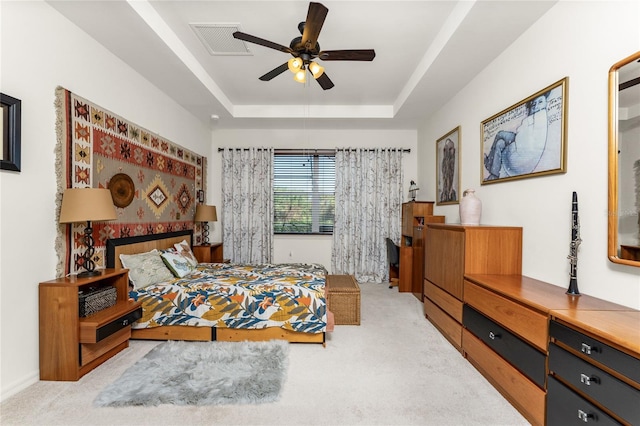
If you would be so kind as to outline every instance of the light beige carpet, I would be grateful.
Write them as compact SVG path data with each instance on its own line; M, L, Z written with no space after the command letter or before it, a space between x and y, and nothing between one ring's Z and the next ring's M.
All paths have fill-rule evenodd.
M163 405L156 407L95 408L92 403L99 392L125 371L159 342L132 341L130 347L77 382L40 382L3 402L0 408L0 425L169 425L215 424L222 425L528 425L526 421L433 327L424 317L421 304L413 295L388 288L388 284L361 284L362 309L360 326L338 326L328 337L327 348L314 344L292 344L289 353L289 369L280 398L277 402L258 405L203 406L199 407Z

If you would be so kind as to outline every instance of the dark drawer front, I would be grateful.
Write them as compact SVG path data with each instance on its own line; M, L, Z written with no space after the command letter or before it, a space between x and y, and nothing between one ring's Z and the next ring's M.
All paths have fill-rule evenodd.
M560 341L575 350L597 361L618 372L636 382L640 384L640 360L607 345L599 341L554 321L550 322L550 336Z
M540 387L544 389L545 375L545 355L520 339L516 336L483 315L465 303L463 310L463 322L465 327L490 347L513 365Z
M640 391L630 386L607 373L554 344L550 344L549 353L549 370L554 372L557 376L616 414L632 424L640 424Z
M125 327L129 326L136 321L142 317L142 308L139 308L127 314L126 314L115 320L97 329L96 330L96 342L100 341Z
M619 423L596 407L566 387L553 377L548 376L547 395L546 422L547 426L583 425L586 423L590 424L609 425L619 425Z

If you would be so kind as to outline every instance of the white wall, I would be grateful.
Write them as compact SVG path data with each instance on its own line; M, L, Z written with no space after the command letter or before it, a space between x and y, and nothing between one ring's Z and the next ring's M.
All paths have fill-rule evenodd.
M214 152L210 159L210 184L209 198L215 204L220 205L221 155L216 149L228 147L256 147L267 146L277 148L313 149L355 147L394 147L411 149L410 153L403 155L403 171L406 190L405 199L408 199L409 180L417 180L417 132L412 130L343 130L309 129L303 132L303 122L300 129L288 130L230 130L224 129L214 130L213 137ZM274 238L274 262L313 262L322 263L330 272L331 264L332 237L315 235L309 236L276 236ZM221 226L214 224L213 240L221 241Z
M428 198L435 199L435 160L433 147L437 138L456 126L461 125L461 189L473 188L483 203L482 224L523 226L523 274L562 287L567 287L569 280L569 253L572 191L578 192L582 243L579 249L578 270L579 290L583 293L635 308L640 308L640 268L612 264L607 257L607 113L607 81L609 68L616 62L640 49L640 2L574 2L562 1L555 6L424 124L419 131L419 162L427 166L420 169L419 178L423 189L428 189ZM568 95L567 173L480 186L481 151L480 122L559 80L569 76ZM435 207L435 214L446 215L447 223L459 222L458 205Z
M55 278L57 257L54 248L56 230L55 217L56 180L54 166L55 129L54 90L60 85L142 126L202 155L210 156L211 131L129 67L43 2L15 2L1 1L0 88L2 92L22 100L22 170L19 174L0 170L0 372L2 400L38 379L38 283Z

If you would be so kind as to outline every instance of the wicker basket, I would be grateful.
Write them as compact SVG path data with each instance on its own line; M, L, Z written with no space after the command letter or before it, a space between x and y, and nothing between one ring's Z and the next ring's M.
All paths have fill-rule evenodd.
M111 286L104 286L106 287L90 288L85 291L80 291L78 296L79 302L79 316L84 317L88 316L107 308L115 305L117 300L117 291L115 287Z
M334 314L336 325L360 325L360 289L357 282L353 276L349 275L328 275L326 280L328 309Z

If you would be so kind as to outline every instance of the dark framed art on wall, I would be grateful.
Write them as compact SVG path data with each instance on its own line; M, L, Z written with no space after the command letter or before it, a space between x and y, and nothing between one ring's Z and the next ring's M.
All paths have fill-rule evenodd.
M460 125L437 140L436 145L436 159L437 205L455 204L459 204L460 186L460 142L461 134Z
M0 104L1 110L0 127L2 136L0 139L0 169L5 170L20 171L21 137L21 101L3 93L0 93Z

